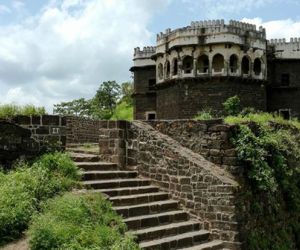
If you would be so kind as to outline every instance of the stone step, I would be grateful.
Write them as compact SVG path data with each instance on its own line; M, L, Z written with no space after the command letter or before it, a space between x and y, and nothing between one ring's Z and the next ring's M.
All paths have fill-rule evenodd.
M80 168L86 171L93 171L102 170L100 171L118 170L118 168L117 164L113 163L103 162L77 162L76 165Z
M90 187L94 189L102 189L113 188L130 187L147 186L150 184L150 180L148 179L139 179L133 178L135 179L123 179L103 180L97 180L87 181L83 181L83 185Z
M142 229L135 231L130 232L137 237L138 242L157 239L173 235L177 235L180 234L194 231L198 231L200 230L200 226L199 221L192 220L186 221L157 226L144 229Z
M223 247L223 242L218 240L215 240L208 242L193 246L192 247L182 248L179 250L226 250Z
M169 197L168 193L162 192L153 192L155 193L137 194L131 195L117 196L110 198L110 201L116 206L125 206L150 202L160 201L163 200L167 200Z
M167 237L160 239L143 242L139 243L140 248L147 250L151 250L170 249L176 249L191 246L198 244L202 242L205 243L209 238L209 232L205 230L200 230L198 231L185 233L178 235Z
M67 151L71 153L87 154L95 155L99 155L99 151L98 153L99 149L97 152L96 150L94 151L86 149L82 149L70 148L66 148L66 152Z
M129 230L135 230L144 229L149 227L153 227L161 225L166 224L177 222L185 221L189 219L189 216L187 212L180 210L173 210L175 211L161 212L163 213L150 214L141 216L137 216L124 219L124 221L126 224Z
M98 162L100 160L99 156L91 154L75 153L69 152L69 154L72 160L76 162Z
M178 207L178 201L172 200L168 200L164 201L161 201L145 203L136 205L124 206L114 206L114 210L119 214L126 218L134 216L137 216L150 214L164 212L172 210L176 210Z
M71 148L84 147L88 145L91 146L99 146L99 143L67 143L66 147L69 148Z
M150 186L150 185L148 186L131 187L119 188L101 189L93 190L93 192L100 192L106 194L111 197L120 196L125 195L123 196L132 195L142 194L158 192L159 190L159 188L155 186Z
M83 174L83 180L98 180L113 179L128 178L126 179L138 177L136 176L139 174L135 171L122 171L116 170L118 171L111 170L113 171L85 171Z

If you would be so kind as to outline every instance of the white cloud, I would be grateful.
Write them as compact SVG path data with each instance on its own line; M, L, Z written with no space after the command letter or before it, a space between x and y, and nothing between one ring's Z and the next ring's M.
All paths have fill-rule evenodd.
M157 10L155 6L159 6L160 10L167 6L170 1L160 0L153 0L150 4L148 0L91 0L85 1L75 0L53 1L44 7L38 15L28 18L21 23L11 26L0 26L0 80L1 102L20 101L20 103L29 102L39 105L46 105L50 111L53 103L75 98L92 96L97 88L100 82L107 80L125 81L130 79L129 69L132 64L133 47L148 45L153 34L146 28Z
M295 21L291 19L280 20L276 20L265 22L260 18L256 17L258 18L249 19L245 18L241 21L246 22L250 23L255 24L258 26L262 26L266 28L267 36L268 39L279 38L285 38L289 40L287 40L288 42L291 37L300 37L300 21Z
M248 12L254 9L257 9L262 7L270 3L278 2L282 0L249 0L245 1L237 0L203 0L199 1L191 0L181 0L190 10L191 11L195 12L201 10L205 10L205 15L210 18L218 18L223 16L227 14L235 14L241 11L246 12Z
M11 12L10 8L9 8L5 5L0 4L0 16L1 14L10 13Z

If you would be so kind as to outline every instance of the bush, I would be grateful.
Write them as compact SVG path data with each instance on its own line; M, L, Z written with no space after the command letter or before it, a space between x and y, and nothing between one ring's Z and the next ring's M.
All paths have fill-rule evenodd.
M132 104L125 101L121 101L123 102L118 103L115 109L112 118L111 116L111 120L126 120L130 121L133 120L133 106Z
M210 120L214 119L214 115L213 117L212 112L211 110L204 110L200 112L199 111L196 117L193 118L196 120Z
M41 202L57 194L69 190L76 185L79 178L79 173L77 168L71 160L66 154L58 153L44 155L31 166L24 163L18 164L17 169L7 174L0 174L0 245L1 245L14 239L18 238L27 227L32 215L39 210Z
M35 216L29 229L30 245L32 250L49 249L101 249L105 250L116 249L130 250L139 249L131 237L125 235L126 225L122 222L122 218L116 214L113 210L110 203L99 194L76 194L68 193L60 197L57 197L47 202L43 207L43 213Z
M5 105L0 105L0 118L9 118L13 117L17 115L27 115L25 116L34 115L42 115L46 114L45 108L43 107L37 107L33 105L28 104L30 105L21 106L13 104L3 104Z
M263 114L250 114L245 117L230 117L231 120L241 123L233 141L237 149L239 159L244 162L245 168L245 177L244 190L241 194L240 200L241 208L243 211L246 231L244 235L246 240L247 249L251 250L262 249L272 249L276 250L289 249L300 249L299 237L300 233L300 132L294 124L298 122L289 122L273 116L269 114L261 113ZM252 121L246 125L245 121ZM280 127L276 121L281 122Z
M238 96L234 96L229 98L223 103L224 109L227 115L238 115L242 110L242 108L240 100Z

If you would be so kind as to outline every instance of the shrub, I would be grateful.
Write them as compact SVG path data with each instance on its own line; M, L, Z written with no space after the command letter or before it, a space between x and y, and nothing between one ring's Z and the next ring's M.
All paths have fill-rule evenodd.
M245 177L244 190L241 194L239 205L241 204L243 212L246 230L245 235L247 249L251 250L262 249L298 249L300 246L299 238L300 232L300 144L299 129L289 122L273 116L269 114L250 114L245 117L229 118L241 123L237 132L234 137L233 142L237 149L239 159L244 162L245 168ZM275 121L281 122L280 127ZM245 121L252 121L246 125ZM253 123L254 119L257 123Z
M35 216L29 230L31 250L48 249L101 249L105 250L116 249L132 250L139 249L130 236L125 236L125 231L126 227L121 218L112 208L110 203L99 194L76 194L68 193L60 197L57 197L48 201L43 207L43 213Z
M238 96L234 96L229 98L223 103L224 109L227 115L238 115L242 110L242 108L240 100Z
M46 114L45 108L43 107L37 107L33 105L27 105L21 106L13 104L3 104L5 105L0 105L0 118L9 118L13 117L17 115L28 115L26 116L33 115L42 115Z
M214 115L213 117L212 112L211 110L204 110L200 112L199 111L196 117L193 119L198 120L210 120L214 119Z
M16 170L8 173L9 174L0 174L0 245L19 237L27 227L33 213L39 209L41 202L62 192L69 190L77 184L77 180L79 180L79 173L77 168L71 160L66 154L58 153L44 155L31 166L29 166L24 163L19 163Z
M132 103L129 103L125 101L121 101L123 102L118 103L111 118L109 119L114 120L126 120L130 121L133 120L133 107Z

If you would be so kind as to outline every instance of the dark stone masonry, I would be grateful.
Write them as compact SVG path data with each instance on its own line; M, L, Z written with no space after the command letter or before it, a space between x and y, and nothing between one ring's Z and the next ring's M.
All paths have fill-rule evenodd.
M135 121L133 122L102 122L99 141L100 152L100 156L104 160L108 160L121 165L125 168L131 166L136 166L140 176L151 179L153 183L159 186L163 191L167 191L173 198L179 200L182 206L202 221L202 228L210 230L214 239L222 239L230 249L239 249L240 244L239 233L240 224L238 220L239 216L239 212L236 205L236 196L239 190L239 185L235 177L228 172L212 162L203 157L204 151L213 153L215 149L217 157L222 158L226 164L231 160L236 159L234 151L228 142L229 127L225 125L220 121L198 123L193 121L183 121L181 130L179 129L177 134L183 132L186 128L190 127L190 131L182 134L182 138L191 133L192 126L195 138L198 130L199 138L195 142L202 139L206 142L202 142L203 147L194 147L194 151L182 145L188 142L189 139L178 141L169 136L158 131L169 132L176 129L181 121L171 121L151 122L152 127L147 123ZM221 154L223 146L231 152L227 154ZM218 133L225 138L217 139ZM203 145L209 145L213 148L207 148ZM176 134L172 136L176 139ZM211 141L208 143L207 138Z

